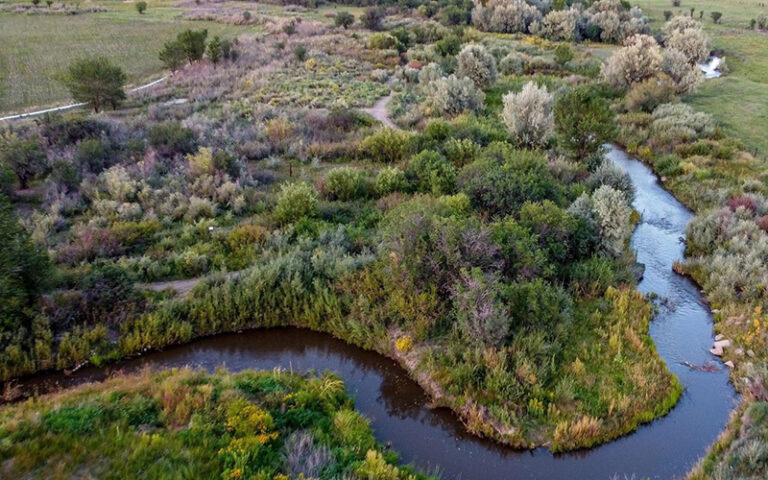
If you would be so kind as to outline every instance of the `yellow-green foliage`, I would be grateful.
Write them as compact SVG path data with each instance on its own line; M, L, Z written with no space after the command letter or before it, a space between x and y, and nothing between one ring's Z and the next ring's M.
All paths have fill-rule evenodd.
M187 368L182 370L150 371L110 379L101 384L87 385L20 404L0 408L0 458L4 462L3 473L13 478L63 479L72 477L170 479L193 478L229 479L248 478L312 478L323 479L363 472L366 477L384 480L407 479L427 480L426 476L395 465L395 456L381 454L366 420L352 410L353 403L339 380L329 375L318 377L281 372L244 372L233 374L222 370L212 374ZM290 439L302 438L301 446Z

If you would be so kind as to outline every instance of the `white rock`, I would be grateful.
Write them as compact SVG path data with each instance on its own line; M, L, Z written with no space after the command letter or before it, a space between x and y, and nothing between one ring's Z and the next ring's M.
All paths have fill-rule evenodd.
M729 360L723 363L731 369L735 368L735 366L733 362Z
M724 337L724 335L722 334L717 334L714 338L715 341L719 341L723 339Z

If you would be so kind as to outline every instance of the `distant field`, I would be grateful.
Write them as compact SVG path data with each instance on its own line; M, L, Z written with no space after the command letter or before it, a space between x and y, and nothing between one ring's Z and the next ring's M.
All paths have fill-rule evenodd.
M704 26L713 38L715 47L724 51L727 64L731 71L728 75L720 79L707 81L688 101L694 106L715 116L729 134L734 135L745 143L751 151L756 152L762 157L768 156L768 33L749 30L749 22L761 12L768 13L768 3L762 0L682 0L681 8L672 7L672 0L641 0L633 2L655 20L653 28L659 28L664 22L663 11L669 10L675 13L681 12L689 14L690 8L696 8L694 15L698 19L698 12L704 10ZM711 11L719 11L723 13L721 24L715 25L710 16Z
M75 15L35 15L0 13L0 112L9 113L69 100L69 94L54 78L75 58L92 55L105 55L125 70L131 83L135 84L152 79L161 72L162 66L158 58L158 52L164 43L186 28L207 28L212 34L228 33L233 36L239 32L252 31L259 27L240 27L208 22L175 20L183 10L171 7L169 2L157 2L150 0L146 15L139 15L131 2L108 1L93 3L108 8L110 12Z

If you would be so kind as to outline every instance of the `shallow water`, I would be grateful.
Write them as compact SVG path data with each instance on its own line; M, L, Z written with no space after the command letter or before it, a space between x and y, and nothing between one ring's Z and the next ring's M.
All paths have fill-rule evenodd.
M719 70L722 60L720 57L714 56L710 56L707 62L699 65L700 70L703 72L705 79L719 78L723 73Z
M134 371L148 364L165 367L193 366L211 369L224 365L230 370L283 368L297 370L329 370L338 373L356 398L356 408L371 419L377 439L400 453L402 461L427 469L438 469L444 478L480 479L609 479L616 475L635 475L639 478L670 479L684 474L695 464L725 425L736 398L725 367L707 352L712 342L712 317L695 286L688 280L673 273L672 264L683 257L683 245L680 241L692 214L658 184L657 179L647 167L617 150L611 150L609 157L629 174L636 188L635 209L642 213L642 220L633 236L632 245L646 269L638 288L644 293L653 292L668 299L667 305L651 324L650 331L660 354L685 388L681 401L667 416L640 428L634 433L594 449L555 456L545 449L518 451L469 435L448 409L429 409L427 396L394 361L349 345L325 334L290 328L259 330L215 336L122 362L105 369L87 367L68 377L60 374L37 375L24 380L20 388L41 392L101 379L112 370ZM683 361L699 364L715 360L720 370L714 373L692 370L682 365Z

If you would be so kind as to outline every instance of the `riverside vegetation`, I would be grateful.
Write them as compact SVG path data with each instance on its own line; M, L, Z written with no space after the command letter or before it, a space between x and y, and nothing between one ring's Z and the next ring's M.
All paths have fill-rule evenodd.
M184 369L114 377L101 385L85 386L18 405L0 408L0 458L13 460L3 465L3 473L17 478L32 473L39 478L66 479L75 475L94 478L193 478L256 479L286 480L290 479L373 478L383 480L428 480L426 476L395 464L397 457L376 443L367 420L354 411L352 399L346 395L342 381L333 375L308 376L284 372L243 372L236 374L219 371L213 374Z
M647 332L653 305L633 289L637 272L627 243L637 216L629 206L633 193L629 179L603 158L601 144L617 140L653 165L685 202L708 191L720 175L733 182L733 165L756 165L716 128L712 119L677 101L695 90L702 80L696 64L709 53L708 38L695 20L673 17L656 40L642 11L616 1L601 0L586 7L495 1L475 8L463 2L365 10L353 25L277 15L261 24L270 34L240 34L229 58L199 55L167 65L178 70L168 82L129 98L120 113L42 118L5 129L0 144L4 200L2 266L5 279L1 363L3 380L39 370L97 364L217 332L283 325L309 327L396 358L440 404L453 408L471 431L519 447L547 446L555 451L588 447L626 433L672 408L682 391L657 355ZM703 243L692 229L689 250L704 288L717 263L707 260L732 244L714 238ZM740 199L729 212L740 221L750 211L755 227L737 227L746 235L765 235L758 224L765 207L750 171L739 168L740 181L749 180L752 210ZM402 130L382 128L360 111L393 89L389 113ZM185 296L141 288L146 283L203 276L207 277ZM620 43L605 64L577 41ZM225 6L205 10L206 20L225 24L236 21ZM739 294L721 301L725 308L744 308ZM164 61L179 43L167 38ZM714 194L701 208L716 206L723 196ZM207 38L204 33L189 32L176 39Z

